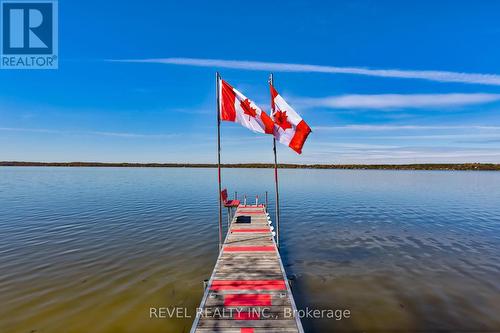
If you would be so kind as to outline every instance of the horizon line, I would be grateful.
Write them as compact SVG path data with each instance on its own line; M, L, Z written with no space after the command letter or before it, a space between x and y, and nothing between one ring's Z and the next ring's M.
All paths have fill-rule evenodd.
M495 170L500 171L500 163L486 163L476 162L470 163L466 162L462 163L435 163L428 162L424 163L402 163L348 164L342 163L336 164L328 163L330 164L316 163L311 164L289 163L278 163L278 168L285 169L345 169L382 168L395 169L450 170ZM177 163L147 162L143 163L135 162L41 162L15 161L0 161L0 167L100 167L120 167L143 168L173 168L177 167L181 168L216 168L218 163ZM219 166L225 168L274 168L274 163L224 163Z

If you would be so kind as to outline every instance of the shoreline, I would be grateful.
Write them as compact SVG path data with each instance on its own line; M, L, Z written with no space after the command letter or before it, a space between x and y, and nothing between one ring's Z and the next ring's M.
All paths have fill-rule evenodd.
M486 163L429 163L407 164L287 164L283 163L277 165L281 169L336 169L359 170L437 170L460 171L500 171L500 164ZM11 161L0 161L0 167L117 167L140 168L216 168L218 164L204 163L114 163L92 162L33 162ZM226 168L274 168L274 165L269 163L240 163L238 164L222 164L221 167Z

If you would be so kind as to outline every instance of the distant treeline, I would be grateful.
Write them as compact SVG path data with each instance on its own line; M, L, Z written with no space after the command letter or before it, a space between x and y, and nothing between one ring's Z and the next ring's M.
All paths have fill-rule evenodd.
M359 164L348 165L338 164L279 164L279 168L288 169L366 169L389 170L479 170L500 171L500 164L470 163L464 163L462 164L365 164L367 165ZM148 168L216 168L217 164L201 164L179 163L110 163L88 162L27 162L5 161L0 163L0 166L32 166L55 167L125 167ZM248 163L246 164L223 164L223 168L274 168L273 164Z

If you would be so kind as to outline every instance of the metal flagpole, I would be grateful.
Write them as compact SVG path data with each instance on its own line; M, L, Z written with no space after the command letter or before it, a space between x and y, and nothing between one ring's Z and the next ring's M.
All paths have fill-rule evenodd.
M279 197L278 174L277 153L276 144L276 140L273 136L273 141L274 163L274 170L275 182L276 204L276 242L279 249L280 243L280 214ZM269 79L269 83L272 87L274 82L273 78L273 74L271 72ZM273 113L274 111L272 108L271 112ZM271 99L273 98L271 94ZM271 105L272 107L272 102Z
M218 187L219 209L219 218L218 222L219 226L219 253L222 248L222 205L221 190L222 192L221 185L221 165L220 160L221 162L220 154L221 150L220 137L220 82L220 76L218 72L216 72L216 98L217 108L216 106L217 114L217 148L218 160L217 164L218 168Z

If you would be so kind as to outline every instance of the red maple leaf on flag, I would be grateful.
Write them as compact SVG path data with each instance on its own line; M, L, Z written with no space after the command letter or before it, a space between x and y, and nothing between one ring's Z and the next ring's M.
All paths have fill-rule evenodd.
M246 99L240 103L241 106L244 112L244 114L246 114L250 116L255 118L257 116L256 109L252 107L250 103L251 103L249 99Z
M287 128L292 128L292 125L287 121L288 116L286 115L286 111L276 111L274 114L274 120L276 124L284 130L289 129Z

